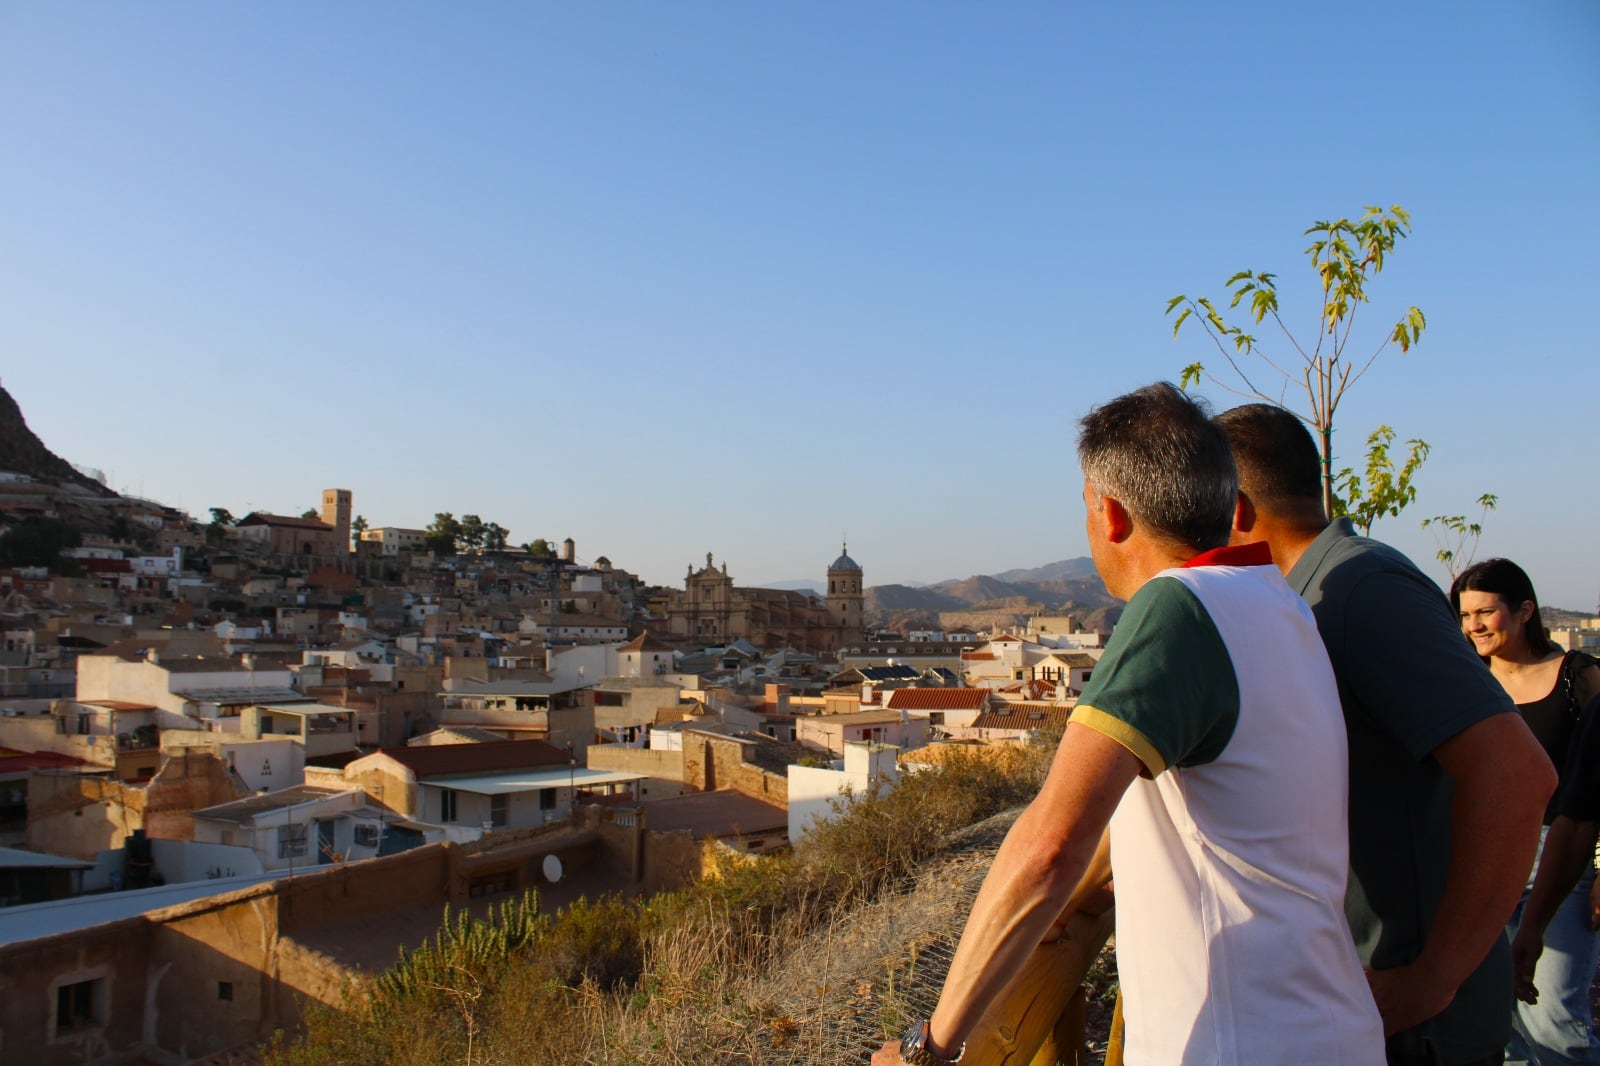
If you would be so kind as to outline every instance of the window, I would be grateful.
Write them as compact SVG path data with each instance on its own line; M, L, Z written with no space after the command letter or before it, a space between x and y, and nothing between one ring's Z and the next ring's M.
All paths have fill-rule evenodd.
M540 805L542 811L554 810L556 806L556 789L542 789L539 791Z
M85 1031L103 1024L105 1000L104 977L60 985L57 990L56 1005L55 1034L59 1036Z
M509 796L503 793L490 796L490 822L492 827L501 828L508 826Z
M80 735L86 735L91 734L93 718L92 714L84 713L77 714L76 732Z
M457 794L455 790L449 789L440 789L440 817L441 821L454 823L457 819Z
M306 855L307 841L307 826L303 824L299 825L290 824L278 827L277 833L278 845L278 859L302 858Z
M356 846L367 847L378 847L380 839L379 825L369 823L359 823L354 827L353 836L353 842Z
M233 983L230 981L218 981L218 1000L231 1002L233 999Z

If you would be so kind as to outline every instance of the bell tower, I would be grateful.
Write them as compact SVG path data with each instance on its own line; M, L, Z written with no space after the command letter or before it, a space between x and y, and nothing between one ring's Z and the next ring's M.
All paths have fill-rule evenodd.
M827 573L828 590L825 600L831 623L850 634L860 634L863 624L864 598L863 573L861 568L848 554L846 545L842 545L841 554L829 567Z

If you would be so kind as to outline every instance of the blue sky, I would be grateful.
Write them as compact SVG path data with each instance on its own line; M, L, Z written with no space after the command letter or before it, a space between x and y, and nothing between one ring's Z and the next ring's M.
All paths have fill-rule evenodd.
M1384 355L1341 407L1340 453L1355 461L1376 424L1433 444L1413 510L1375 529L1441 576L1423 516L1468 511L1480 492L1500 495L1479 550L1524 562L1548 603L1592 610L1600 593L1600 500L1591 471L1597 367L1593 251L1600 241L1600 7L1586 0L1300 8L1296 5L832 4L6 4L0 18L0 377L47 445L125 489L188 508L300 512L327 486L348 487L372 524L423 525L440 510L500 521L518 542L546 535L666 584L711 550L742 583L822 576L845 534L871 585L995 572L1085 554L1073 424L1090 406L1208 356L1199 332L1172 339L1164 302L1178 292L1217 294L1237 268L1277 271L1291 327L1315 314L1303 229L1371 203L1404 205L1416 226L1373 289L1369 336L1415 303L1430 319L1420 347Z

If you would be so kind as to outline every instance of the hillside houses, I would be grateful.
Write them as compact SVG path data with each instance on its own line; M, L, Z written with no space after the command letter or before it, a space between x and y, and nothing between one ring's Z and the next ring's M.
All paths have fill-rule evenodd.
M204 896L204 884L265 885L457 847L485 848L466 879L426 890L491 894L539 884L544 850L590 879L595 893L674 885L734 853L748 858L783 849L840 798L897 775L902 755L927 745L1028 736L1039 703L1065 709L1093 659L1024 639L926 631L869 645L861 615L863 569L843 552L826 569L827 595L743 588L710 560L678 590L652 591L606 559L583 565L570 541L554 556L480 550L439 557L425 551L426 532L387 526L351 545L351 494L329 489L317 519L254 512L238 523L191 524L194 535L162 552L137 540L91 544L72 579L41 569L0 574L0 843L41 856L16 900L85 892L83 915L135 907L156 881L188 885L186 900Z

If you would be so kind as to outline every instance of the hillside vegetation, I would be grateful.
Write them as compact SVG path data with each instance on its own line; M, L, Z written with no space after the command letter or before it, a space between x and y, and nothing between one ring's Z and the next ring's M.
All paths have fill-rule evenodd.
M435 940L362 988L350 989L345 1011L314 1007L299 1039L281 1038L265 1051L272 1066L466 1063L547 1066L713 1062L833 1062L840 1038L855 1044L893 1034L907 1012L902 998L864 978L844 979L858 952L846 947L852 920L865 913L896 914L899 900L931 858L949 850L959 830L1029 801L1037 791L1058 737L1021 748L954 750L942 770L911 774L890 787L839 805L838 816L809 834L791 854L735 864L684 891L638 900L613 897L575 904L553 917L536 914L535 900L510 901L485 922L448 914ZM773 975L783 972L814 973L834 965L835 977L804 978L830 987L792 988L789 997L774 992ZM817 1003L820 997L839 1009L811 1019L798 1004ZM888 949L903 955L907 945L897 940ZM855 1027L841 1037L844 1019Z

